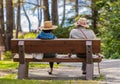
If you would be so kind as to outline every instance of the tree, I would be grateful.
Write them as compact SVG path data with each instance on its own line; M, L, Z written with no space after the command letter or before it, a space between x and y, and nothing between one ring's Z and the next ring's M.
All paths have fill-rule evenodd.
M12 0L6 0L6 34L5 39L6 43L5 41L6 45L6 50L11 50L11 45L10 47L11 43L11 39L13 36L14 20L14 16L13 9L13 5Z
M92 0L92 25L93 29L96 34L98 33L97 23L98 19L97 21L98 15L98 10L96 6L96 0Z
M102 46L103 44L102 48L103 54L104 54L106 58L116 58L114 59L120 58L120 50L119 52L120 48L120 27L119 29L120 25L120 1L118 0L113 1L111 0L105 0L107 1L98 2L97 6L98 4L98 7L102 8L98 11L100 11L100 17L99 21L100 29L99 28L100 32L100 35L103 43Z
M38 18L38 22L39 20L38 24L39 22L38 27L41 25L42 19L42 10L40 8L41 4L42 6L42 1L41 0L37 0L38 8L37 6Z
M31 31L31 27L32 25L28 15L24 6L24 4L22 4L23 10L26 17L28 21L29 25L29 31Z
M4 17L3 4L3 0L0 0L0 46L4 46Z
M75 8L76 16L78 16L78 0L75 0Z
M63 5L63 16L61 24L61 27L63 27L65 19L65 12L66 8L65 3L66 5L66 0L64 0Z
M18 0L17 5L18 3L17 12L17 25L16 34L16 38L18 38L18 32L21 31L22 31L21 28L21 20L20 16L21 18L20 11L21 11L20 0Z
M48 0L43 0L43 5L45 6L44 11L44 21L46 21L50 20L49 7L49 5Z
M52 0L52 21L53 25L58 25L58 7L57 0Z

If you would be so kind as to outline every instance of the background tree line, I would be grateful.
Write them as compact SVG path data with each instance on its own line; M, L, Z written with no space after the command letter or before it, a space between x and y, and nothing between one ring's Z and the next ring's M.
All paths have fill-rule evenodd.
M119 19L120 13L120 5L119 7L120 1L118 0L95 0L84 0L85 2L89 1L92 3L89 5L83 5L79 4L82 3L81 0L62 0L63 3L61 6L63 7L63 14L61 22L58 20L60 20L58 14L59 11L58 8L59 3L61 0L51 0L51 3L50 0L36 0L37 3L33 3L29 1L31 0L0 0L0 46L5 46L5 49L6 51L11 50L10 43L11 45L10 41L13 37L13 30L17 31L16 32L14 36L16 38L18 38L19 34L17 33L22 32L21 23L21 8L24 12L24 16L25 15L28 21L29 25L29 29L30 33L32 31L31 26L32 23L30 19L29 15L26 10L25 5L28 4L34 5L34 8L30 10L34 11L37 10L37 14L38 22L39 22L38 27L41 26L42 21L44 18L44 21L49 20L51 20L53 24L54 25L58 25L59 27L55 32L58 37L64 37L68 37L70 29L74 27L73 25L68 25L67 27L63 26L66 24L66 19L67 19L69 23L74 23L77 18L81 16L83 16L87 18L91 21L91 28L93 29L97 36L101 38L102 40L102 52L105 56L107 58L120 58L120 51L119 53L120 47L120 32L119 34L120 28L120 23ZM67 1L70 4L74 3L73 9L75 12L74 17L69 18L65 18L67 17L69 13L66 13L66 11ZM84 6L89 8L90 10L91 8L91 15L83 14L79 14L79 10L81 6ZM16 7L17 11L16 17L14 11ZM17 18L16 20L14 19ZM51 11L50 9L51 7ZM43 11L43 15L42 13ZM61 35L62 33L62 36Z

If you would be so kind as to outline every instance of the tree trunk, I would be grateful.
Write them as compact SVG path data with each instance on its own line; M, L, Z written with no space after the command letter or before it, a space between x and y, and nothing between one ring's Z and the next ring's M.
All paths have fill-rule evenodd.
M43 0L43 5L45 6L44 13L44 21L46 21L50 20L49 7L48 0Z
M76 0L75 2L75 6L76 18L78 15L78 0Z
M52 21L53 25L58 25L58 9L57 0L52 0Z
M4 17L3 4L3 0L0 0L0 46L4 46L4 31L5 33L4 28Z
M92 0L92 23L93 29L96 34L98 33L97 24L98 12L98 11L96 7L96 0Z
M66 6L65 8L66 0L64 0L63 5L63 16L61 24L61 27L63 27L65 19L65 14Z
M29 31L31 31L31 25L32 27L31 22L27 14L25 9L24 4L22 4L23 10L28 21L29 25Z
M13 36L13 32L14 22L14 18L13 5L12 0L6 0L6 16L7 14L6 19L6 27L7 25L6 30L6 35L5 40L6 42L5 41L6 45L6 50L11 50L11 39Z
M20 12L21 8L20 4L20 0L18 0L18 4L17 15L17 25L16 34L16 38L18 38L18 32L21 31L22 31L21 28L21 23Z
M38 27L40 27L42 20L42 11L39 6L37 10L38 12L38 19L39 23L38 21ZM38 5L42 6L40 5L42 5L42 1L41 0L37 0Z

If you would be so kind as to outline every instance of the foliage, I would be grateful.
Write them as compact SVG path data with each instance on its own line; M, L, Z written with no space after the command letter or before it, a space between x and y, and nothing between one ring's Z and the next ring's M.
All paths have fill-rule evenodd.
M101 74L100 74L98 78L95 80L102 81L105 79L105 76Z
M27 38L36 38L37 34L35 33L28 33L24 35L25 40Z
M70 30L74 27L72 26L68 27L63 27L65 28L59 27L55 30L53 32L56 36L58 38L69 38L69 36ZM38 33L28 32L30 33L27 33L23 35L24 34L19 34L19 38L30 39L35 39L37 37Z
M102 45L102 49L104 54L106 58L116 58L114 59L120 58L120 51L119 53L120 47L120 27L119 29L120 25L120 4L119 6L120 2L120 1L116 0L117 1L112 1L111 3L111 0L106 0L106 5L104 2L104 6L101 8L100 12L101 12L100 16L100 20L99 24L100 22L99 26L103 28L100 28L100 35L102 39L103 44Z
M32 39L36 38L37 34L38 33L30 32L29 33L21 34L19 34L19 38L29 39L30 38L34 38Z
M3 55L4 59L5 60L11 60L13 58L13 54L9 51L6 51L6 53L5 51Z
M53 32L56 36L58 38L69 38L69 36L70 30L74 27L72 26L68 27L63 28L59 27L55 30Z

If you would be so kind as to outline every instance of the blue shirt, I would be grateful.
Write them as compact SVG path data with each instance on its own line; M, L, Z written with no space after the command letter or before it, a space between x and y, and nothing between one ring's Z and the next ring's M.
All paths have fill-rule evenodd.
M38 34L37 39L54 39L55 37L55 35L54 34L50 32L51 33L46 33L42 31L40 32L42 33Z

